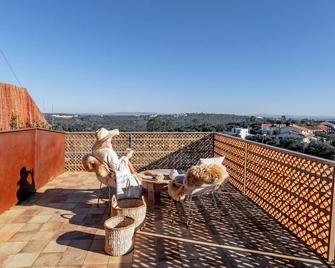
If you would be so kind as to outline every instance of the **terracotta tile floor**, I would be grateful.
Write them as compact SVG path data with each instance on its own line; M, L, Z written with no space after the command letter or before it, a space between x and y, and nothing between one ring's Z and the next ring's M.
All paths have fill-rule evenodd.
M21 204L14 207L0 215L0 266L9 267L131 267L131 262L133 267L328 267L321 260L293 236L259 208L228 185L220 194L219 205L223 215L220 220L209 208L213 206L207 198L195 201L196 211L193 224L188 228L180 222L171 223L171 215L168 210L169 200L164 192L161 197L161 204L148 210L145 228L136 234L134 255L121 258L110 257L103 252L104 240L103 222L108 218L107 204L96 207L99 184L93 174L83 173L64 173L40 189L37 193ZM182 207L173 205L173 212L178 220L182 214Z

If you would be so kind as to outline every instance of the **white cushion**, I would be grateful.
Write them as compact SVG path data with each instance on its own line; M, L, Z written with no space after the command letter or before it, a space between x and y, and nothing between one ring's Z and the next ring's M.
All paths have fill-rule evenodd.
M222 165L225 158L224 156L220 156L222 157L206 158L200 158L199 162L198 160L198 165L204 164L206 165L213 164Z

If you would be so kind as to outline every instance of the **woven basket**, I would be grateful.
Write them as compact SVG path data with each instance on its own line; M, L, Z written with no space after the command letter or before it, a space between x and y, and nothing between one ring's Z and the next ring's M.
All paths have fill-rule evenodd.
M115 256L121 256L126 254L133 249L133 239L135 228L135 222L132 218L124 216L114 216L105 221L104 225L105 231L105 252L110 255Z
M135 231L136 231L141 228L144 223L146 215L147 206L143 196L141 197L143 198L129 198L117 200L115 196L113 196L112 201L111 211L111 215L116 215L127 216L133 218L135 221Z

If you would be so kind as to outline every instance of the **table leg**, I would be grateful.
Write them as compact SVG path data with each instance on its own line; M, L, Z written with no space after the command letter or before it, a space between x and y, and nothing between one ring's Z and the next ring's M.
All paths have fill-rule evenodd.
M148 204L149 206L153 206L155 203L155 197L154 184L152 183L148 183L147 186L148 200Z

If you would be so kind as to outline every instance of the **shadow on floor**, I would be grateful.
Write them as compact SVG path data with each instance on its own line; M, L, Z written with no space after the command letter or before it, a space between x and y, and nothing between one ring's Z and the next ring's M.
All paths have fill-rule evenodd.
M195 201L196 210L194 217L194 222L189 229L183 224L170 222L171 216L168 210L169 199L166 193L162 193L161 205L148 210L146 225L143 231L136 234L133 267L232 267L327 267L327 264L323 262L288 231L262 210L228 184L219 194L219 207L224 216L218 219L216 214L211 211L212 206L210 197ZM108 207L105 203L99 207L96 206L98 189L86 185L81 188L68 186L64 188L47 189L44 193L37 193L22 204L26 206L33 205L49 207L59 210L58 212L65 220L81 229L75 230L68 230L60 235L56 240L59 244L81 249L96 251L95 247L103 250L104 239L103 232L103 223L108 217ZM225 246L227 248L199 245L193 241L202 241ZM172 212L179 217L182 211L177 203ZM185 241L176 240L179 238L189 239ZM287 259L293 255L298 259ZM270 253L279 255L273 256L266 255ZM101 230L101 234L96 234L97 230ZM97 245L92 248L93 243Z
M187 267L329 267L320 258L309 250L306 246L261 209L238 192L229 184L219 194L219 207L223 215L220 219L211 209L213 206L211 198L196 199L195 203L196 211L192 225L188 228L184 225L179 223L171 224L168 208L169 199L166 195L162 197L162 205L148 212L148 217L145 230L136 236L136 248L133 267L142 267L141 260L145 257L152 266L166 264L172 267L178 266ZM197 241L210 243L225 246L225 248L210 246L198 245ZM177 206L173 207L173 212L180 218L182 209ZM183 241L178 240L179 236L189 240ZM150 234L160 234L160 236Z

